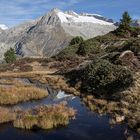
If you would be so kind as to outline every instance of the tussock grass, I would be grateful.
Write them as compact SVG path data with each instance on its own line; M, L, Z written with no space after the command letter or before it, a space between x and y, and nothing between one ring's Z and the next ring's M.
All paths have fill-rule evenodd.
M11 104L9 105L20 103L18 102L23 102L31 100L35 100L43 98L47 96L48 95L48 91L47 91L43 89L39 89L41 88L35 87L35 86L28 83L24 82L20 79L14 78L9 78L7 79L0 79L0 105L7 105Z
M3 123L10 122L16 119L16 115L15 112L10 110L10 109L2 107L0 107L0 123Z
M31 100L35 100L43 98L47 96L48 94L48 92L46 90L40 89L36 87L30 86L14 86L12 87L0 87L0 104L3 105L16 104L20 102L23 102Z
M46 129L50 129L55 128L59 126L64 126L68 124L70 119L75 117L76 111L71 108L67 107L68 106L64 103L61 103L56 105L44 106L38 107L33 110L29 110L25 112L21 112L19 117L13 123L14 127L20 128L23 129L33 129L37 127L37 128Z

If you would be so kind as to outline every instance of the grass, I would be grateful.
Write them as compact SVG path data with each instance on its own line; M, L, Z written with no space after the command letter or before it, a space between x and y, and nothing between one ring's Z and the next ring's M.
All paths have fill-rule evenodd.
M14 127L24 129L33 129L37 127L37 128L46 129L50 129L55 128L59 126L64 126L68 124L70 119L74 117L76 112L72 108L66 107L68 106L64 103L59 103L61 104L45 106L38 107L33 110L28 110L25 112L21 112L20 116L13 122Z
M10 122L16 119L16 116L15 112L14 112L7 108L1 107L0 108L0 123L3 123Z
M61 126L66 126L69 122L70 120L75 118L76 112L74 109L67 106L66 102L62 102L62 103L52 105L44 106L38 106L38 107L27 110L23 110L19 108L15 109L12 109L4 107L0 107L0 124L3 123L5 123L12 122L13 126L17 128L24 129L32 129L36 128L45 129L52 129Z
M0 87L0 104L3 105L16 104L20 102L23 102L31 100L35 100L43 98L47 96L48 94L48 92L42 89L41 89L34 87L28 87L24 86L26 87L9 87L11 88Z
M10 78L12 79L1 79L0 82L1 86L0 87L0 105L11 105L16 104L20 102L25 102L25 101L41 99L47 96L48 95L48 91L39 88L34 86L35 85L30 85L27 83L22 83L22 81L16 79Z

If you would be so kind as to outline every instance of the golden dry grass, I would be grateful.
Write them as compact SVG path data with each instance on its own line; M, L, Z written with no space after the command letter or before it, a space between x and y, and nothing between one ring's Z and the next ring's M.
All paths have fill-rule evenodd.
M14 112L7 108L1 107L0 108L0 123L4 123L12 121L16 119L16 115L15 112Z
M23 129L33 129L35 127L43 129L50 129L55 128L59 126L63 126L68 124L70 119L75 117L75 115L76 111L69 107L64 103L62 103L55 105L45 106L37 107L37 108L33 110L29 110L20 114L20 117L13 122L14 126L15 127Z
M0 72L0 77L2 78L9 77L14 78L21 77L19 78L30 77L34 77L42 75L49 75L54 73L57 71L51 70L46 70L44 71L38 71L24 72Z
M48 94L48 92L46 90L40 89L36 87L28 86L18 87L12 86L14 87L0 87L0 104L3 105L16 104L20 102L23 102L31 100L35 100L43 98L47 96Z
M38 88L33 85L29 84L25 82L20 79L14 78L11 78L7 79L0 79L0 105L3 105L16 104L20 102L23 102L31 100L35 100L43 98L47 96L48 95L48 91L43 89Z

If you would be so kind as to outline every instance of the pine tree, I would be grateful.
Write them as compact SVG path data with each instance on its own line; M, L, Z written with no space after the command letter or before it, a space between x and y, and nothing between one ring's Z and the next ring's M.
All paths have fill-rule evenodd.
M11 48L4 54L4 58L7 63L12 63L16 60L16 56L15 51L13 48Z
M132 21L130 16L128 12L126 11L125 11L122 16L122 19L119 21L121 22L119 28L125 30L129 30L130 29L130 25Z
M122 16L122 19L120 20L120 24L117 30L114 31L116 35L123 37L130 37L131 35L131 31L132 27L131 29L131 23L132 21L130 16L128 12L126 11L125 11Z

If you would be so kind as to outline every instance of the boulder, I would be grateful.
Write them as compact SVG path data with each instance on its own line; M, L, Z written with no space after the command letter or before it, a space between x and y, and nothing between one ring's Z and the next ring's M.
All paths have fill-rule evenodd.
M139 69L140 67L140 63L138 59L134 54L132 51L128 50L127 50L123 52L122 52L119 57L119 60L121 60L122 64L132 69Z

